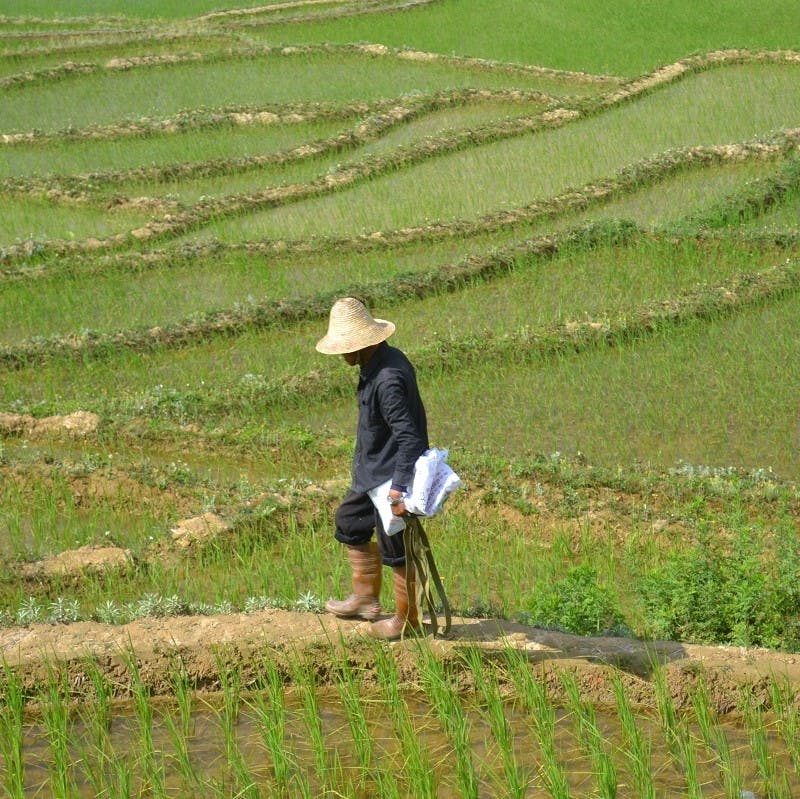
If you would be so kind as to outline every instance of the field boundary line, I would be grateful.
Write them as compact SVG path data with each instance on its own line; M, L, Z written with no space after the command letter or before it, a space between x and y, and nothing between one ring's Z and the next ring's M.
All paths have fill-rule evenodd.
M687 168L730 162L738 162L751 158L778 158L800 148L800 128L772 134L768 137L738 144L693 147L669 150L655 157L632 164L609 178L566 191L549 199L536 201L522 207L489 214L474 221L459 220L391 231L377 231L349 238L325 239L314 242L301 241L269 241L223 246L216 242L200 247L186 248L194 259L204 253L219 253L222 249L279 254L290 252L305 253L333 248L359 251L491 232L573 211L582 210L649 185ZM52 240L44 243L30 241L0 250L0 280L34 278L53 274L53 269L31 269L27 262L49 257L58 259L64 256L88 257L94 266L100 250L114 249L100 241L80 242ZM154 268L177 259L176 253L168 249L135 256L128 268ZM789 167L789 177L766 185L759 196L761 203L797 184L798 178ZM110 260L105 268L112 268L131 256L106 254ZM122 247L128 234L118 234L117 248Z
M356 6L341 8L323 9L318 13L311 13L285 18L257 20L253 21L245 18L256 16L278 10L289 10L318 5L331 5L334 0L298 0L294 2L285 2L253 7L212 12L189 19L190 23L200 24L222 20L222 29L238 30L244 28L267 26L275 24L293 24L358 16L362 16L403 11L436 4L442 0L407 0L391 3L386 0L373 0ZM242 23L237 18L245 19Z
M425 274L405 274L384 283L343 287L308 298L295 300L284 299L250 304L246 306L194 315L188 319L164 325L107 332L85 331L71 335L47 338L41 337L18 344L0 347L0 368L15 369L27 368L58 357L87 358L107 358L116 352L179 349L221 336L234 336L246 331L277 327L325 317L334 299L345 294L358 296L369 304L400 301L456 291L479 280L484 281L516 271L515 261L521 257L552 258L567 248L590 249L604 243L628 244L639 237L659 238L630 223L612 223L601 223L540 237L506 247L488 256L470 256L462 261ZM621 328L616 321L606 332L611 340L623 336L626 321ZM580 336L585 339L588 331L606 330L594 322L586 322ZM536 349L542 349L542 335L536 332L532 340L537 340ZM636 314L637 318L654 314L646 310ZM561 328L574 332L570 322ZM666 307L666 301L658 307Z
M708 69L748 63L800 64L800 52L792 50L760 51L735 49L711 51L703 55L695 55L664 66L642 76L630 79L615 78L611 76L594 76L602 82L612 82L618 85L601 96L576 100L565 97L561 98L570 110L586 115L646 94L664 86ZM72 128L49 133L38 131L0 132L0 145L7 146L53 141L60 138L79 139L145 134L150 126L157 132L172 132L182 129L187 115L209 113L202 109L198 112L190 111L160 120L147 118L120 122L113 125L95 126L79 129ZM319 52L335 52L335 48L361 53L374 57L390 55L400 58L432 61L440 58L460 60L454 56L440 56L436 54L410 50L391 49L383 45L319 45ZM29 84L38 76L49 75L51 80L61 80L69 74L76 74L75 63L69 62L52 68L7 76L0 81L0 87ZM119 58L114 69L127 70L155 65L146 58L140 60ZM288 46L270 48L270 53L293 55L306 50L313 51L315 46ZM95 72L102 68L99 64L80 64L86 72ZM508 65L516 69L549 71L544 67ZM253 57L248 51L243 50L230 56L240 58ZM206 60L208 55L195 54ZM273 108L281 104L270 104Z
M0 180L0 191L18 195L46 195L52 201L92 202L91 195L110 186L139 181L160 182L177 178L190 179L251 171L267 165L281 165L315 158L349 148L355 148L377 140L392 129L427 115L450 109L496 103L540 104L546 108L557 99L544 93L512 90L487 91L483 90L453 90L417 97L410 102L405 98L380 102L370 109L364 104L353 104L345 108L310 113L306 116L283 107L221 111L187 119L188 124L180 126L183 131L217 127L286 124L298 124L318 120L331 120L361 117L353 128L341 131L329 137L305 142L294 147L258 155L221 157L201 161L175 162L162 165L72 174L55 174L38 177L11 177Z
M542 66L511 63L465 56L448 55L408 48L394 48L379 44L305 44L249 46L230 47L212 52L169 53L140 56L123 56L110 58L101 63L88 63L83 66L91 67L93 72L123 72L183 65L189 63L219 64L230 61L251 61L270 58L293 58L299 56L327 56L352 55L372 59L390 59L425 63L442 62L459 69L527 75L564 81L565 85L586 83L619 86L629 82L624 78L554 69ZM23 87L32 83L62 80L72 61L52 67L8 75L0 83L0 89ZM24 130L20 135L28 135Z
M246 214L335 192L389 171L408 166L462 149L466 145L473 146L519 136L546 128L556 128L598 112L604 105L602 100L593 102L593 109L581 111L576 108L557 108L484 128L457 132L451 136L424 140L410 147L397 149L390 157L366 158L308 182L275 187L257 193L234 195L219 199L209 199L197 203L189 209L166 215L163 219L153 220L138 228L102 239L79 241L51 240L36 246L58 252L79 252L82 248L92 251L119 249L127 244L178 236L202 226L212 219ZM1 249L0 256L7 261L29 257L30 242ZM629 102L631 95L622 93L615 102ZM800 62L800 53L793 53L793 60Z
M160 348L180 348L201 340L223 335L234 335L249 329L260 329L325 317L333 301L344 294L356 294L368 302L413 296L420 298L436 292L451 291L474 280L513 271L513 260L523 255L552 256L568 245L592 246L609 237L609 225L596 225L538 238L505 248L489 256L470 256L460 263L448 265L428 274L403 275L381 284L351 286L332 290L313 297L295 300L284 299L252 304L247 307L197 314L190 319L166 325L102 333L87 331L80 334L48 338L41 337L18 344L0 347L0 366L22 368L64 355L81 358L126 349L145 351ZM620 233L613 227L612 235L632 236L640 234L639 228L624 225Z
M232 105L220 107L203 107L182 111L172 116L163 118L144 117L119 123L67 130L54 134L42 132L11 134L0 134L0 145L10 146L25 145L46 145L57 141L104 140L164 135L229 126L267 125L311 122L328 119L348 119L372 113L386 112L399 103L398 98L371 102L356 102L343 104L338 106L326 103L275 103L259 105Z
M216 19L225 19L233 17L246 17L281 10L290 10L312 6L322 6L335 4L336 0L288 0L284 2L275 2L264 5L214 11L191 18L194 23ZM432 0L422 0L423 4Z
M571 354L578 355L588 351L643 339L659 331L695 321L727 317L758 304L779 299L800 290L800 262L792 261L757 273L742 273L714 286L702 285L673 298L649 303L628 312L537 327L528 327L509 333L486 331L464 338L439 339L409 353L419 372L445 373L484 364L489 360L512 357L515 363L529 363ZM169 418L173 410L183 420L222 415L245 409L249 412L327 401L352 394L352 381L348 374L329 370L316 370L303 373L294 373L274 378L249 374L227 387L179 391L173 396L167 387L118 400L114 399L97 412L120 418L149 417Z

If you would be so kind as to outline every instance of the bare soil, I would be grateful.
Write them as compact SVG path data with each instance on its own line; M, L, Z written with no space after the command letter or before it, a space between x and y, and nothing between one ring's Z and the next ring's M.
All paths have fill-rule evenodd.
M66 670L72 690L79 696L90 684L87 661L90 657L105 674L114 693L122 698L131 692L130 656L134 653L141 677L155 696L170 694L170 677L179 663L197 690L218 690L220 664L234 664L241 668L245 686L257 674L265 652L285 663L289 679L289 661L299 657L313 666L322 684L331 674L332 648L363 669L369 682L375 647L363 637L364 622L337 619L329 615L271 609L253 613L140 619L122 626L87 622L59 625L38 624L0 630L0 646L4 660L21 675L26 689L33 692L47 680L55 664ZM739 689L745 689L768 706L770 680L783 677L800 689L800 655L730 647L688 645L671 642L644 642L623 638L587 638L538 629L503 620L455 618L447 637L427 637L433 650L462 676L465 690L469 688L469 676L458 654L466 647L479 647L491 659L508 647L524 650L557 695L560 689L556 671L567 668L576 675L584 697L600 707L614 704L610 675L621 672L633 705L654 708L653 686L650 677L655 662L666 664L668 684L679 708L689 703L689 689L703 677L719 713L735 712ZM402 680L412 688L418 678L415 639L391 643Z

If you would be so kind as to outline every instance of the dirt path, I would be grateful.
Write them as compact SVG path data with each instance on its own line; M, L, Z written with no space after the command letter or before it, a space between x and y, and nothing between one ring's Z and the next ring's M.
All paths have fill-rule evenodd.
M0 646L4 660L21 674L27 691L44 682L56 661L67 669L71 688L79 695L89 683L86 661L89 656L100 667L118 696L130 693L130 653L134 651L142 679L156 696L171 693L169 678L178 661L198 691L218 689L220 661L240 666L245 680L257 673L260 653L266 650L288 657L300 656L312 663L323 682L330 670L332 648L344 643L349 659L365 667L368 680L373 649L359 634L359 622L339 620L331 616L271 609L254 613L141 619L122 626L87 622L0 629ZM769 681L775 677L786 679L800 690L800 655L728 647L685 645L672 642L645 643L626 638L588 638L552 632L501 620L455 618L448 638L428 638L438 655L457 665L459 652L468 646L480 647L489 658L510 646L525 651L532 663L536 663L554 691L558 692L557 669L569 669L577 675L584 696L600 707L614 702L609 677L620 668L632 702L642 706L653 706L652 684L649 678L654 660L666 664L668 684L679 708L689 702L689 688L703 676L718 712L734 711L739 691L743 687L769 704ZM415 683L414 641L392 644L403 680Z

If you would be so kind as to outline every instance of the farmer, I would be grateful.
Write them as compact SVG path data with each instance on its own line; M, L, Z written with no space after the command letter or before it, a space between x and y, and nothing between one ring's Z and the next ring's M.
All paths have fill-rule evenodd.
M359 367L360 373L357 390L358 420L350 489L335 513L335 538L345 546L352 572L352 592L347 599L327 601L326 609L334 615L345 618L360 618L370 621L369 634L373 637L390 640L399 638L405 631L420 629L414 589L414 573L406 575L406 556L402 533L388 536L368 491L391 481L387 499L394 515L401 516L406 513L403 497L412 482L415 462L428 447L426 414L418 389L414 368L402 352L385 342L396 328L392 322L374 318L361 302L351 297L337 300L331 309L327 334L315 344L318 352L342 356L348 365ZM395 604L394 616L378 621L381 611L379 599L383 564L392 567ZM377 542L372 540L377 530Z

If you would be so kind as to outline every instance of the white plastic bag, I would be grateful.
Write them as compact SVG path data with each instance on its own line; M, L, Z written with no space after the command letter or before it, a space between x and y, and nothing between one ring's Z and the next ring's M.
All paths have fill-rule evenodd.
M404 499L406 509L410 514L429 517L439 513L447 496L462 485L462 481L447 463L448 450L432 448L423 453L416 462L412 484ZM394 515L387 499L391 484L391 479L368 492L379 514L387 535L394 535L406 527L402 517Z

